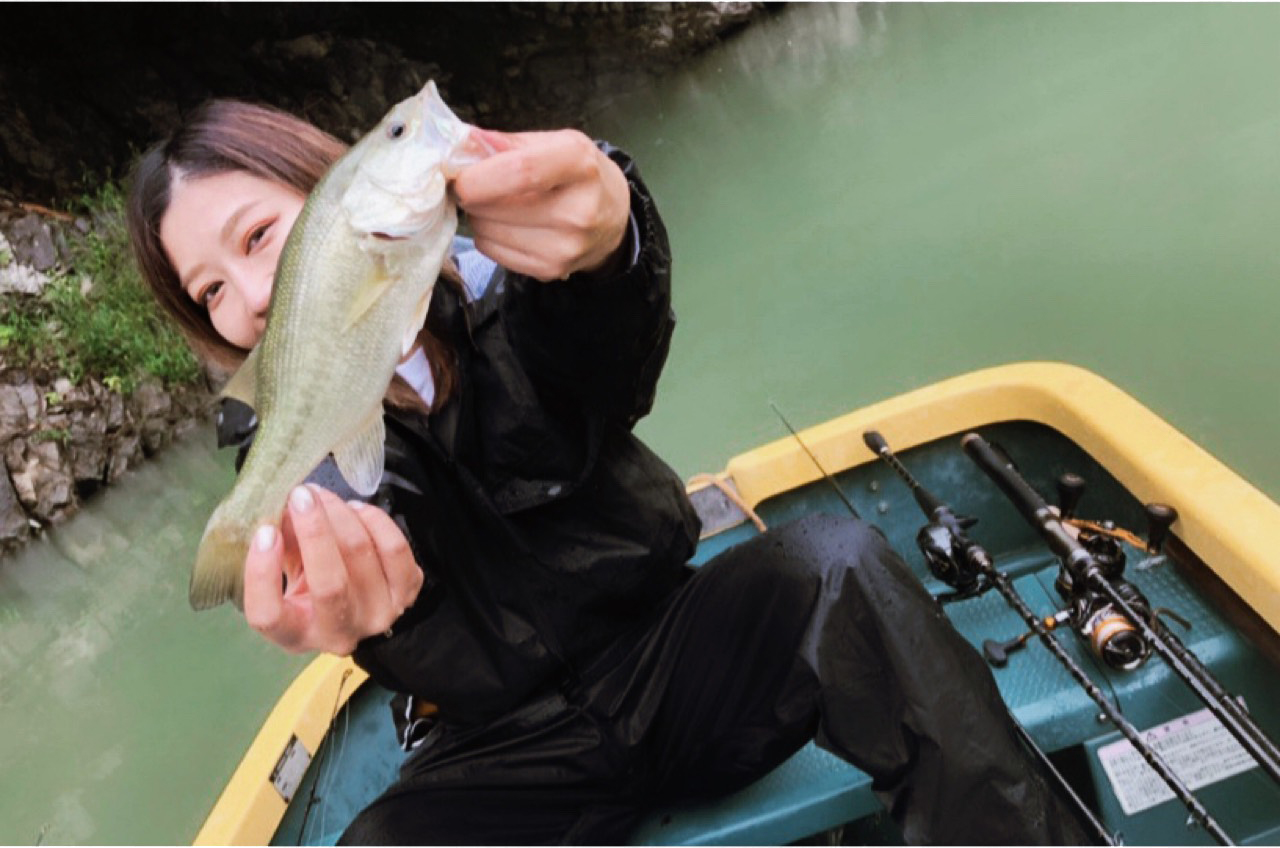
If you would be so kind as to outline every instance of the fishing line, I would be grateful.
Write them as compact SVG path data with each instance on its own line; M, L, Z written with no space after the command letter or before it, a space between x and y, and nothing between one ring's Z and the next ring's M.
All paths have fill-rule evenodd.
M831 486L853 517L860 519L860 515L834 479L825 469L814 454L810 450L774 402L770 399L769 403L775 413L800 446L809 457L823 477Z
M342 710L342 742L338 742L338 753L329 758L329 769L325 773L325 783L324 792L320 794L320 836L324 836L329 831L324 828L329 815L329 790L333 788L334 781L338 774L338 766L347 750L347 732L351 727L351 710Z
M305 842L304 838L308 821L317 799L317 791L322 777L317 773L316 780L312 783L299 831L299 842ZM336 722L337 714L342 704L342 693L348 680L352 673L352 669L347 668L341 677L330 719L324 737L328 737ZM345 749L345 729L341 748ZM326 774L331 776L333 772L332 767ZM322 812L321 824L323 828L324 821ZM327 754L329 749L325 748L323 753ZM342 754L339 750L339 759ZM349 722L349 711L346 711L348 716Z

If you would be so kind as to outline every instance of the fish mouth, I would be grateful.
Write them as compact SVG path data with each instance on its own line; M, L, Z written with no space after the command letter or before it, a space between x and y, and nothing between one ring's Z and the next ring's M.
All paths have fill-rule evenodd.
M398 236L383 232L371 232L370 235L375 238L382 241L403 241L408 240L408 236Z

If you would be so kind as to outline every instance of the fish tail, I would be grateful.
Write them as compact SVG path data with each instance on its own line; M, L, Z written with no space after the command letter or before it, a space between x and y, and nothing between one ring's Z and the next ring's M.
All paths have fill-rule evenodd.
M200 543L189 587L189 600L193 609L200 610L212 608L230 600L243 609L243 569L249 545L249 532L237 522L220 520L219 509L211 518Z

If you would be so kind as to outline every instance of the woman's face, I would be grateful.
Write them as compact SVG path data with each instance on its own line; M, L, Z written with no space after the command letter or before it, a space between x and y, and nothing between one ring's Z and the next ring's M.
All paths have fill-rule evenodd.
M304 204L305 197L288 186L239 171L230 171L202 177L174 176L169 205L160 223L159 236L186 294L207 310L214 328L228 342L246 350L254 347L263 333L277 262L287 237Z

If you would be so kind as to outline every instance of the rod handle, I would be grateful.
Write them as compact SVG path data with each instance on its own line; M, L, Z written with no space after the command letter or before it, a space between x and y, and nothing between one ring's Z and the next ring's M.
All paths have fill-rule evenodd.
M1053 553L1073 576L1083 578L1087 570L1098 567L1093 557L1066 529L1054 511L1041 496L1021 475L1008 458L1000 455L977 433L969 433L962 440L962 448L996 484L1031 525L1039 531Z
M976 433L969 433L962 438L962 448L1013 502L1015 506L1031 524L1038 526L1048 517L1054 517L1044 499L1026 482L1008 459L1000 456L985 439Z

